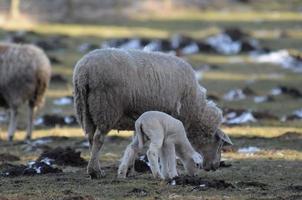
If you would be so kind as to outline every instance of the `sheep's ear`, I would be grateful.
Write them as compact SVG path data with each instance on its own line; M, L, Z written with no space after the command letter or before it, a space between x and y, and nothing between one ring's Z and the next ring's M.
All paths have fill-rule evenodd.
M232 141L231 140L222 130L218 129L216 133L218 137L226 143L225 145L233 145Z

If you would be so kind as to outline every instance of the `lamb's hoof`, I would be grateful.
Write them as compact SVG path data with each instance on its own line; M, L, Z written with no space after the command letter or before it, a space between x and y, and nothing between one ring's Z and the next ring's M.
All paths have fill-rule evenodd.
M30 142L31 140L31 136L26 136L25 139L25 141Z
M105 176L105 172L101 170L89 169L88 170L88 174L89 174L91 179L99 179Z

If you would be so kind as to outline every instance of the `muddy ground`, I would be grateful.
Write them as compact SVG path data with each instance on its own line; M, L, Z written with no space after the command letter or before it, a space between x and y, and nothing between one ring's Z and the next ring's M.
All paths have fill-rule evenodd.
M221 128L232 138L234 146L225 148L222 156L224 163L220 169L214 172L201 171L197 177L182 176L174 180L166 181L154 180L148 172L138 174L125 180L116 178L118 164L124 150L130 140L132 132L110 132L103 147L100 159L107 176L99 180L91 180L86 173L86 163L89 159L89 153L85 137L75 121L72 103L72 86L71 82L73 67L77 60L88 51L113 38L156 38L165 42L177 32L203 42L210 36L222 32L227 28L235 28L234 34L241 31L247 34L247 40L252 39L257 40L262 52L275 52L283 49L291 53L299 64L302 60L302 32L301 1L289 0L285 6L283 1L267 0L265 6L259 1L248 1L249 3L232 3L216 4L203 12L197 11L182 11L164 16L160 14L136 14L122 20L98 21L89 25L77 24L7 24L0 28L0 41L10 40L37 44L43 48L52 61L53 78L47 92L45 105L37 114L36 128L33 134L33 140L29 143L23 141L26 124L26 107L21 107L18 128L13 144L6 142L7 116L2 108L0 112L0 200L35 199L71 199L75 200L90 199L295 199L302 199L302 117L293 114L302 108L302 73L283 68L278 64L255 62L251 57L252 52L246 50L228 56L211 50L184 55L180 55L190 63L197 72L200 84L207 88L209 97L215 101L224 111L225 116L230 116ZM38 174L32 169L23 174L30 161L36 161L45 150L49 156L54 154L48 152L58 147L55 151L60 152L69 146L70 148L60 156L53 158L61 160L53 163L54 173ZM230 112L238 114L253 114L256 119L240 124L235 124ZM224 95L239 88L245 95L238 94L227 100ZM18 176L13 176L5 170L15 165L19 166ZM271 96L272 89L281 88L281 93ZM269 97L261 102L256 102L255 97ZM183 176L183 167L179 165L180 172Z

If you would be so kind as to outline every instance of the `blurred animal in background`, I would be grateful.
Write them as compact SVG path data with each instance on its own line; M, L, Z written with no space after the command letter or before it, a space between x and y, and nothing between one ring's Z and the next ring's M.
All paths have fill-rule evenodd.
M45 53L39 48L35 46L26 44L22 45L6 43L1 43L0 46L0 107L8 108L10 113L8 132L8 140L12 141L17 125L17 121L18 109L21 104L27 102L29 108L28 113L27 130L26 139L30 139L32 134L34 114L36 108L43 105L44 97L45 92L48 86L51 74L51 68L49 60Z
M135 122L135 135L131 144L128 145L126 149L118 171L118 177L125 178L128 172L128 168L133 169L134 167L134 162L139 150L142 150L146 139L150 139L150 143L147 155L152 173L155 178L170 179L178 176L176 165L176 155L180 158L187 173L191 176L195 175L202 167L203 163L203 157L193 149L188 139L182 122L165 113L157 111L149 111L142 114ZM160 163L161 169L159 166L158 159L160 159Z
M187 132L187 137L195 149L204 156L204 166L206 170L214 170L218 168L220 163L221 148L223 144L232 144L231 140L218 128L222 122L222 112L213 102L206 100L206 89L199 85L198 81L196 80L194 71L188 63L177 57L163 53L147 52L139 50L122 50L110 48L108 49L95 50L87 54L81 59L76 64L73 75L74 96L76 113L80 124L88 138L90 144L91 156L87 171L94 178L98 178L104 175L100 167L99 158L100 150L104 142L105 135L112 129L123 130L134 130L134 123L137 118L146 111L155 110L167 113L173 117L179 119L184 125Z

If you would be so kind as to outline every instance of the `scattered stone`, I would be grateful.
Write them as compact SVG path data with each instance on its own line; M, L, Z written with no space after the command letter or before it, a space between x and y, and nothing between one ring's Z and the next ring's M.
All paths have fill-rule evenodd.
M77 152L73 149L69 147L66 148L58 147L57 148L49 150L46 151L41 154L37 160L38 161L40 161L44 159L51 159L53 163L57 164L58 165L62 165L79 166L83 166L87 164L87 162L80 156L81 152Z
M63 197L62 200L95 200L95 198L94 197L89 195L84 195L86 196L73 196Z
M299 89L292 87L283 86L279 86L280 89L282 94L285 94L291 96L295 98L300 98L302 97L302 93Z

